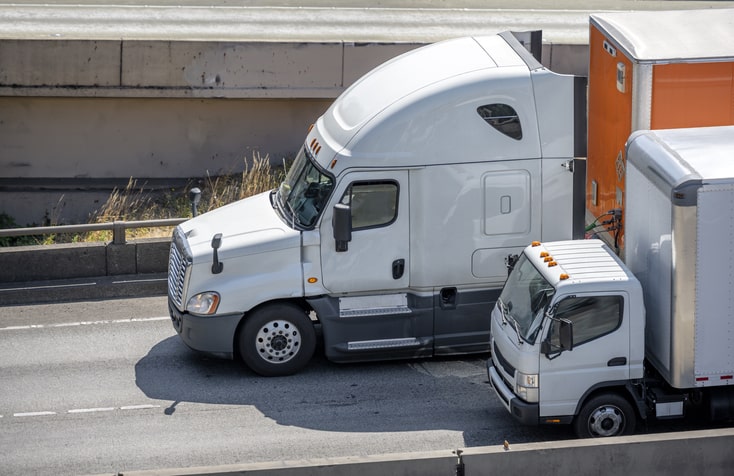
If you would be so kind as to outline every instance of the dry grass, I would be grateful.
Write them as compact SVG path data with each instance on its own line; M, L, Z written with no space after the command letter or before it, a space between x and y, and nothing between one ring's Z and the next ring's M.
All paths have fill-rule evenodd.
M254 154L251 162L245 161L245 168L242 173L212 177L208 176L202 179L192 181L184 190L172 190L160 196L154 196L144 190L144 186L138 184L137 180L131 178L124 190L115 189L105 203L93 216L89 223L102 223L116 221L132 221L171 218L192 217L192 211L188 196L188 190L196 185L201 191L201 200L197 208L200 213L217 208L232 202L275 188L282 181L285 172L281 167L273 171L268 156L262 157L258 154ZM126 236L128 240L147 238L167 237L171 235L170 227L142 228L128 230ZM91 242L112 240L112 231L98 231L76 236L69 241Z

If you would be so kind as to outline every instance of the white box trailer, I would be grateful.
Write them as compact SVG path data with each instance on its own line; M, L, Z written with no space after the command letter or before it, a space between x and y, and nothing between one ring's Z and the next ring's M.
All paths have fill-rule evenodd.
M734 384L734 289L734 127L665 130L632 134L628 143L627 184L628 202L625 217L627 243L625 263L642 283L647 311L646 342L646 357L673 387L684 388Z
M516 263L492 313L492 356L487 365L490 383L510 413L525 423L573 423L578 436L614 436L633 432L637 419L682 417L691 406L704 409L712 420L733 419L734 411L734 206L734 126L634 132L627 143L627 205L624 218L627 241L625 263L601 240L537 243L525 250Z

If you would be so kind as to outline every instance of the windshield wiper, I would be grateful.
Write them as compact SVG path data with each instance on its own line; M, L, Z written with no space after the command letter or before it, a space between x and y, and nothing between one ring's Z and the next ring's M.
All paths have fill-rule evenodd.
M521 335L520 332L519 325L516 319L515 319L511 316L509 316L509 319L512 323L518 338L518 345L522 345L524 340Z
M498 298L497 302L499 306L502 319L502 325L506 325L508 321L507 320L506 313L507 315L508 309L506 305L505 305L501 298Z

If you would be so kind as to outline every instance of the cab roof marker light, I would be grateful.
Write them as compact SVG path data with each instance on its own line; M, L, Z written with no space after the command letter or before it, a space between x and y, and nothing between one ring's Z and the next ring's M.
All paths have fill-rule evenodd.
M548 263L548 268L557 266L557 263L555 261L551 261L549 262Z
M544 258L544 262L549 263L554 261L552 257L551 256L547 256L545 257Z
M331 169L335 169L334 168L337 162L337 159L333 159L330 166Z
M539 241L532 241L531 244L532 247L536 247L541 245L541 242Z
M540 257L543 258L550 256L548 251L543 251L540 253Z
M561 280L561 281L569 279L569 275L565 273L561 273L559 276L559 280Z
M313 122L308 128L307 133L309 133L313 130L314 126Z
M318 155L322 147L320 146L322 145L318 145L314 153L316 155Z
M317 139L315 138L313 139L312 140L310 144L310 148L313 149L314 145L315 144L317 143Z

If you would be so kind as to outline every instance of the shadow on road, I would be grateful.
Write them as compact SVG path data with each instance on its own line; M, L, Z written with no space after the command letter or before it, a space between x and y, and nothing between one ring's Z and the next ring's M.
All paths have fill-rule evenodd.
M181 403L193 403L250 406L280 424L325 431L348 432L394 432L440 430L463 431L466 446L482 446L500 444L505 437L515 442L555 440L572 437L567 428L529 427L518 425L498 402L487 383L485 364L486 356L356 364L333 364L317 353L307 368L294 376L271 378L258 376L238 362L207 357L188 350L175 335L158 343L135 366L137 386L150 398L170 402L162 411L173 417Z

